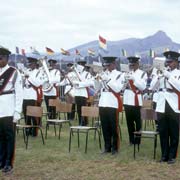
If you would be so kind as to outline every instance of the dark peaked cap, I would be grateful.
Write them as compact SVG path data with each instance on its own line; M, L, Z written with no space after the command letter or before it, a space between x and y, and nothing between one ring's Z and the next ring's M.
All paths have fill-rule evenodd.
M166 61L170 61L174 60L178 61L178 59L180 55L178 52L172 51L167 51L162 54L166 57Z
M51 62L57 63L57 60L53 59L49 59L48 62L50 62L53 61Z
M37 58L31 57L27 57L28 61L28 63L37 63L38 62Z
M134 63L138 62L140 58L139 57L131 56L126 58L128 59L130 64L133 63Z
M117 57L113 57L107 56L109 57L103 57L104 61L103 65L108 65L115 62L115 61Z
M9 56L11 53L9 50L3 47L0 47L0 55L5 55Z

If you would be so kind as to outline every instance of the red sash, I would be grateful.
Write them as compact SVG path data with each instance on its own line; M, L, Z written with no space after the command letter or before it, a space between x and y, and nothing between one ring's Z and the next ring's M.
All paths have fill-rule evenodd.
M131 89L135 94L135 100L134 98L135 102L135 106L139 106L138 95L139 93L140 95L140 91L136 89L135 84L134 86L133 80L129 80L129 84Z
M37 102L40 103L41 103L43 95L42 86L37 87L33 85L30 81L28 81L34 90L36 91L37 95Z
M0 88L0 95L2 93L6 86L13 74L15 70L15 68L11 67L9 67L0 77L0 83L1 81Z
M117 98L118 104L118 112L122 112L123 106L122 100L120 96L120 93L117 93L108 86L110 93L111 91L113 95Z

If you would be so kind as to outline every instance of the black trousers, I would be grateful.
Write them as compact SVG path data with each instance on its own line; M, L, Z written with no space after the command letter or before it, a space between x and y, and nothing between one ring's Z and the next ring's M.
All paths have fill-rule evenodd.
M6 166L11 166L13 167L14 154L15 150L15 130L16 126L14 122L13 124L13 118L12 116L10 117L6 117L0 118L0 163L2 166L3 168L6 164Z
M99 112L102 128L103 136L104 140L105 150L110 152L111 150L114 151L118 151L119 139L119 134L118 127L119 129L118 122L117 113L118 113L116 108L104 107L99 107Z
M34 106L36 105L36 101L34 100L23 100L23 112L25 120L25 124L29 125L34 124L32 125L37 125L37 121L35 117L30 117L26 116L26 112L27 106ZM37 136L37 129L35 128L32 129L28 128L28 132L26 132L30 134L28 135Z
M47 110L48 114L48 118L51 119L56 119L56 107L49 106L49 99L55 99L58 97L54 96L44 96L44 98Z
M136 138L136 143L134 140L134 136L133 132L135 131L139 131L140 130L142 126L141 115L140 111L141 107L140 106L136 106L124 105L125 113L126 117L127 125L129 136L129 143L132 144L137 143L135 144L140 144L140 138Z
M178 146L179 140L179 114L174 112L166 100L165 109L165 113L157 113L157 115L159 126L160 140L162 157L168 160L169 159L176 158Z
M77 111L79 123L79 125L87 125L87 118L82 118L81 113L81 108L82 106L86 106L87 102L87 98L79 96L75 96L75 103L77 107Z

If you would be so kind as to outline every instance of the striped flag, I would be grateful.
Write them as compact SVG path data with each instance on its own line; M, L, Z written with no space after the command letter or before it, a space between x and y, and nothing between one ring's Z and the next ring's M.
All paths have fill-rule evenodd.
M99 35L99 47L105 50L107 50L107 43L106 39Z
M88 54L91 56L95 56L95 51L89 48L88 50Z
M61 50L61 54L63 55L70 56L70 52L66 50L65 51L62 47L60 50Z
M127 53L125 49L122 49L122 56L127 57Z
M150 49L149 54L150 57L153 58L155 57L155 53L154 50Z
M53 55L54 53L55 52L51 49L47 47L46 46L46 51L48 55Z
M81 56L80 52L77 48L75 51L76 55L77 55Z
M19 49L20 48L16 47L16 54L19 54Z
M34 47L30 47L31 51L31 53L36 55L40 55L40 54Z
M25 49L21 49L21 53L24 57L26 54L25 53Z

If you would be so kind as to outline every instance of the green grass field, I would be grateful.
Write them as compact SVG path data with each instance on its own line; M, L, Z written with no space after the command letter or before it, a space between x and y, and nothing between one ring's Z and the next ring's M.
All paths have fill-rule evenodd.
M21 130L17 135L16 142L16 156L14 166L14 174L5 177L0 171L0 179L25 180L97 180L119 180L123 179L132 180L145 180L167 179L176 180L180 179L179 169L180 169L179 157L175 165L169 165L165 163L162 164L157 161L160 159L160 152L159 137L158 142L156 160L153 160L153 139L142 139L142 143L140 148L140 152L136 154L136 159L133 158L133 146L129 146L128 141L126 121L120 122L122 132L122 140L120 143L120 149L119 154L115 156L110 155L102 155L101 156L97 138L94 142L94 133L90 133L87 154L84 153L85 143L85 135L81 133L80 140L80 147L78 149L76 133L73 137L72 142L71 152L68 151L69 141L69 129L68 125L63 126L60 140L54 136L54 130L52 125L48 132L48 137L43 146L40 135L35 138L30 137L28 149L26 151ZM73 124L77 124L77 121L73 121ZM43 122L43 127L45 127L45 122ZM152 126L151 124L148 128Z

